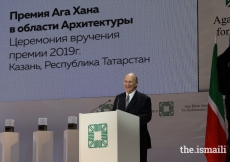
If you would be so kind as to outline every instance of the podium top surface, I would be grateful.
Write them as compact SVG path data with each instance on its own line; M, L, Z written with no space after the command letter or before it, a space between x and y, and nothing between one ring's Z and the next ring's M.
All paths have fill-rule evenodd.
M0 134L20 134L17 132L1 132Z
M121 113L132 116L136 116L135 115L128 113L124 111L117 109L119 110L113 111L100 112L94 113L80 113L78 114L83 115L96 114L101 114L104 113L102 114L111 113ZM136 117L138 117L137 115Z

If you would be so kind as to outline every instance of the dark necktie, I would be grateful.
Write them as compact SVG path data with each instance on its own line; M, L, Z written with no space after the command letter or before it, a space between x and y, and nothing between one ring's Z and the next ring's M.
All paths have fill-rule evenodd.
M129 95L127 95L126 100L126 109L128 107L129 101Z

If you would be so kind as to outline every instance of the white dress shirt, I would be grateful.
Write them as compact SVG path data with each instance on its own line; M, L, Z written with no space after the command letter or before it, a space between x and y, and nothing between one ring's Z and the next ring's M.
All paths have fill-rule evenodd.
M128 94L129 96L129 104L134 95L136 91L135 89L133 92L129 94L126 92L126 99Z

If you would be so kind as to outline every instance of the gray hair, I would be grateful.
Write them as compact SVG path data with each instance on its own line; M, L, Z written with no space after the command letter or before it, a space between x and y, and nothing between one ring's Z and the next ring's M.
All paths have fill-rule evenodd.
M138 78L136 74L132 72L127 74L125 75L127 75L131 74L135 76L135 80L137 84L138 82Z

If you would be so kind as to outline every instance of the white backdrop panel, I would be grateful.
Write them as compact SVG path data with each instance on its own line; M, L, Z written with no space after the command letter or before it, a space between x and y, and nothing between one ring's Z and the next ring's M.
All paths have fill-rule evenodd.
M210 88L209 87L211 68L211 63L213 51L215 41L215 37L217 34L218 55L222 54L227 48L229 46L230 42L229 35L230 35L229 12L229 2L224 0L221 1L217 0L198 0L198 28L199 34L198 32L199 40L199 91L206 91Z
M0 1L0 42L1 46L0 59L0 91L5 93L0 93L0 101L38 100L51 99L76 98L114 96L119 93L119 88L121 88L121 80L127 72L135 72L139 77L144 79L145 85L140 86L144 93L151 94L194 92L198 92L197 45L197 0L172 1L160 0L151 1L147 0L122 1L116 0L103 1L105 0L92 1L88 0L80 1L67 0L63 1L24 1L13 0L13 1ZM49 13L49 16L39 17L34 14ZM48 25L58 25L58 27L49 29ZM12 27L15 28L15 32L10 32ZM37 65L34 67L30 68L30 65ZM92 9L92 13L86 11ZM62 40L56 42L56 38ZM79 41L74 41L73 37Z

